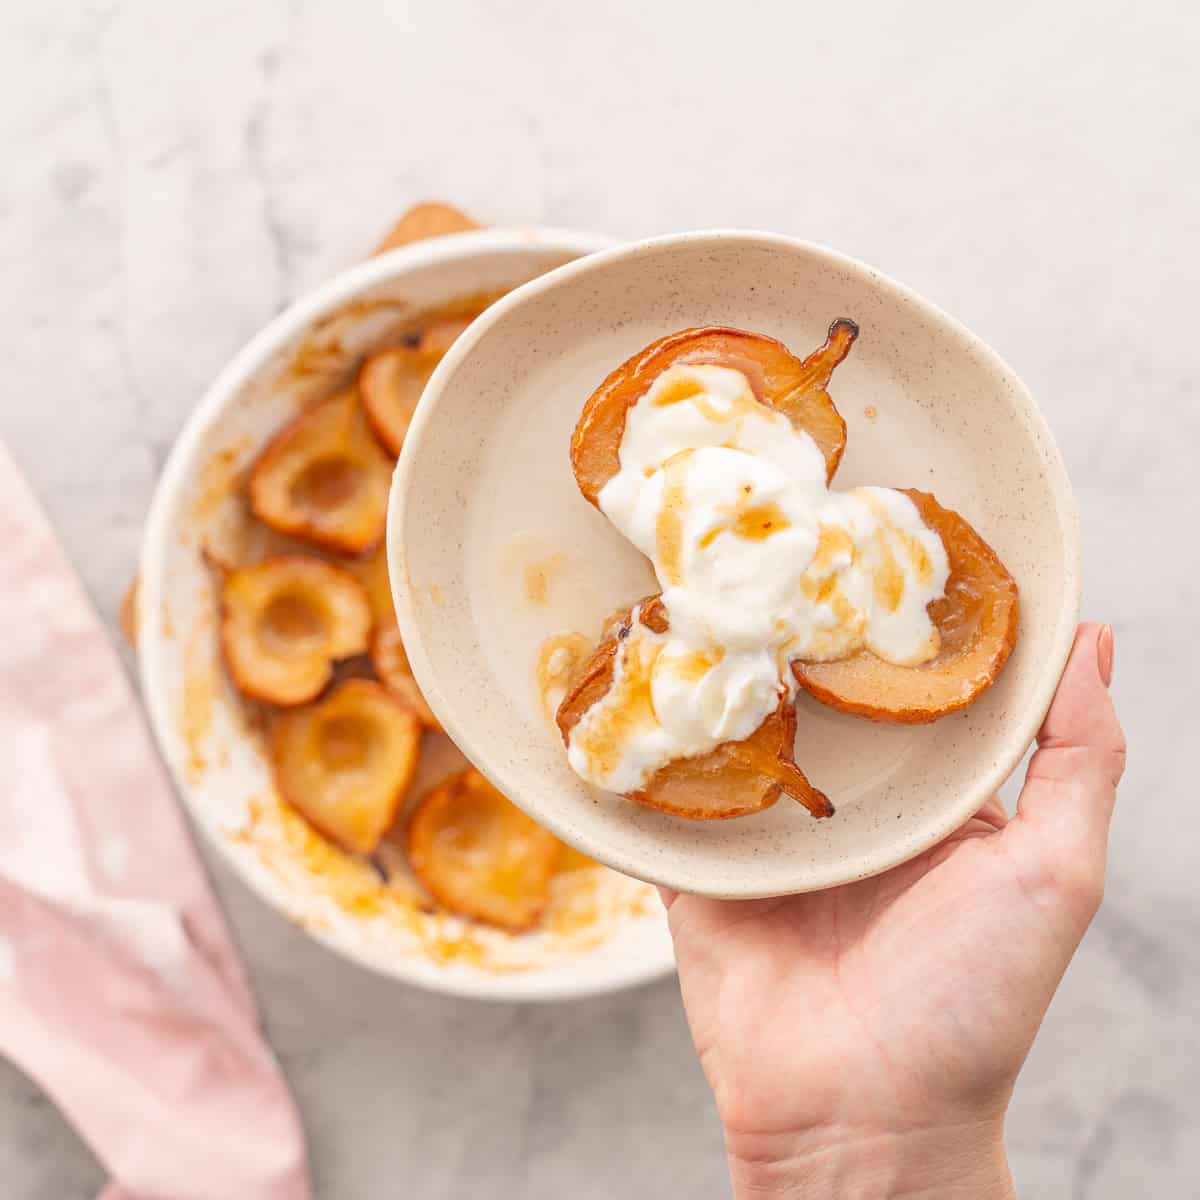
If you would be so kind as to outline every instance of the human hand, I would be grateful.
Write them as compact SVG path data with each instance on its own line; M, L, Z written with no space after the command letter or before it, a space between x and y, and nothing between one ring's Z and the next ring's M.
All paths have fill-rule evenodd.
M1081 625L1059 688L1042 728L1014 817L1009 821L997 796L948 840L886 874L828 891L756 901L717 901L664 891L690 1029L723 1122L735 1197L1001 1197L1013 1195L1003 1148L1003 1121L1012 1088L1055 990L1102 897L1107 835L1126 745L1107 690L1112 668L1112 629Z

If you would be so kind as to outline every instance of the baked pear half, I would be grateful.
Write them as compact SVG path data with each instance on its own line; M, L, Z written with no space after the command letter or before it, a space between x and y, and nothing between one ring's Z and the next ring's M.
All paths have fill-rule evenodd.
M657 771L639 791L629 793L629 798L648 807L689 819L725 819L743 816L768 808L785 792L801 803L816 818L831 816L834 810L827 796L814 787L793 761L796 721L794 705L784 696L776 710L745 740L721 744L705 755L672 761ZM602 641L578 673L557 711L557 724L566 745L581 718L612 686L615 659L633 628L633 610L623 612L614 631ZM637 606L638 620L653 632L662 633L668 629L667 613L659 597L651 597Z
M827 391L833 371L848 354L859 332L856 323L842 317L831 324L825 344L802 360L775 339L728 327L712 326L687 329L659 339L615 369L587 400L571 441L571 461L577 483L585 498L596 506L601 489L619 471L619 453L628 413L666 369L682 364L707 364L737 369L746 376L757 399L787 416L795 428L807 431L825 456L827 481L833 478L846 444L846 425Z
M792 671L799 685L817 700L836 709L882 722L913 724L929 722L969 706L996 679L1011 653L1017 637L1019 609L1017 585L993 550L961 515L941 506L930 493L905 489L927 526L941 537L951 567L944 597L928 607L942 640L938 655L914 667L890 664L865 649L840 660L821 662L793 662Z
M303 555L281 555L255 565L231 570L222 582L220 598L220 633L223 655L236 688L248 698L280 706L300 705L316 697L331 679L334 662L366 651L371 623L370 605L365 589L352 574L320 559Z
M257 460L249 480L249 502L255 515L273 529L335 553L362 554L376 546L383 537L393 464L372 433L354 388L325 399L302 413L274 437Z
M421 726L413 712L378 683L364 679L347 679L319 703L282 713L272 724L270 738L271 759L279 794L319 831L352 853L370 855L393 823L414 776L420 752Z
M396 622L388 569L386 548L381 546L369 556L347 560L344 566L359 582L365 590L369 604L372 623L376 627Z
M471 317L447 318L435 320L416 336L414 344L389 347L368 357L359 371L358 387L367 417L376 436L392 455L398 456L422 393L435 368L452 344L470 323Z
M446 780L419 800L407 827L407 853L412 871L437 902L450 911L518 934L534 926L543 912L562 843L513 805L478 772L469 769Z
M440 730L440 725L425 699L413 675L397 624L388 574L386 551L382 547L369 557L348 563L347 568L363 586L370 606L372 628L367 649L375 675L384 686L413 710L425 728Z
M378 254L418 241L481 228L470 216L453 206L440 202L431 201L419 203L403 213L373 252Z
M437 731L443 729L431 709L413 675L398 626L394 622L378 626L372 633L368 650L372 666L379 681L394 695L411 709L424 727Z

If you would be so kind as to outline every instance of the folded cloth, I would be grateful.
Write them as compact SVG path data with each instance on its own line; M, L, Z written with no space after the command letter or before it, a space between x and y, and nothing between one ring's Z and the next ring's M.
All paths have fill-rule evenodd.
M254 1000L238 956L147 732L122 664L40 509L0 442L0 891L0 1050L41 1084L114 1177L101 1200L306 1200L311 1195L302 1130L285 1080L260 1032Z

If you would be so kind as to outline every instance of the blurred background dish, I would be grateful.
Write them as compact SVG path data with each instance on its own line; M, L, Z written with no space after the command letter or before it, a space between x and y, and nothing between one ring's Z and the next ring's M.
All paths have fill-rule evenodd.
M599 236L533 230L457 232L393 249L333 280L277 318L219 376L182 433L167 463L149 518L141 571L138 658L154 728L182 794L201 828L261 895L326 945L389 976L439 990L491 998L540 999L613 990L661 975L673 966L664 918L653 889L594 864L549 838L536 853L498 795L480 807L462 787L445 787L469 766L428 713L407 673L387 598L386 570L378 553L392 450L403 440L403 422L386 408L395 393L411 408L428 371L416 359L412 398L393 379L373 383L375 408L363 406L360 367L421 351L433 362L489 300L526 280L606 244ZM415 858L405 830L416 807L443 815ZM465 845L468 860L438 864ZM421 802L442 786L437 809Z

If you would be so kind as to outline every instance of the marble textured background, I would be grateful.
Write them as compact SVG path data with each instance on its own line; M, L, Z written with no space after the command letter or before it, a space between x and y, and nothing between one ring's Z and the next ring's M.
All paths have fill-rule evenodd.
M1178 3L758 4L319 0L80 3L8 0L0 8L0 149L0 289L6 384L0 396L0 429L38 490L104 614L111 619L137 558L140 528L164 455L189 410L226 358L283 305L366 251L399 210L424 195L453 199L491 224L540 222L634 236L716 224L777 229L831 244L906 281L966 321L1016 366L1039 397L1068 461L1084 515L1087 614L1116 626L1116 691L1131 740L1130 766L1114 830L1108 898L1056 1001L1018 1088L1009 1145L1022 1196L1090 1200L1193 1194L1200 1171L1200 1041L1200 944L1193 720L1198 595L1196 459L1200 444L1195 282L1200 254L1200 99L1194 75L1200 13ZM322 1198L727 1195L718 1128L670 982L611 1000L550 1007L492 1007L411 993L343 965L264 908L218 864L213 873L253 967L273 1041L300 1097ZM103 1175L36 1088L0 1062L0 1189L6 1200L82 1200Z

